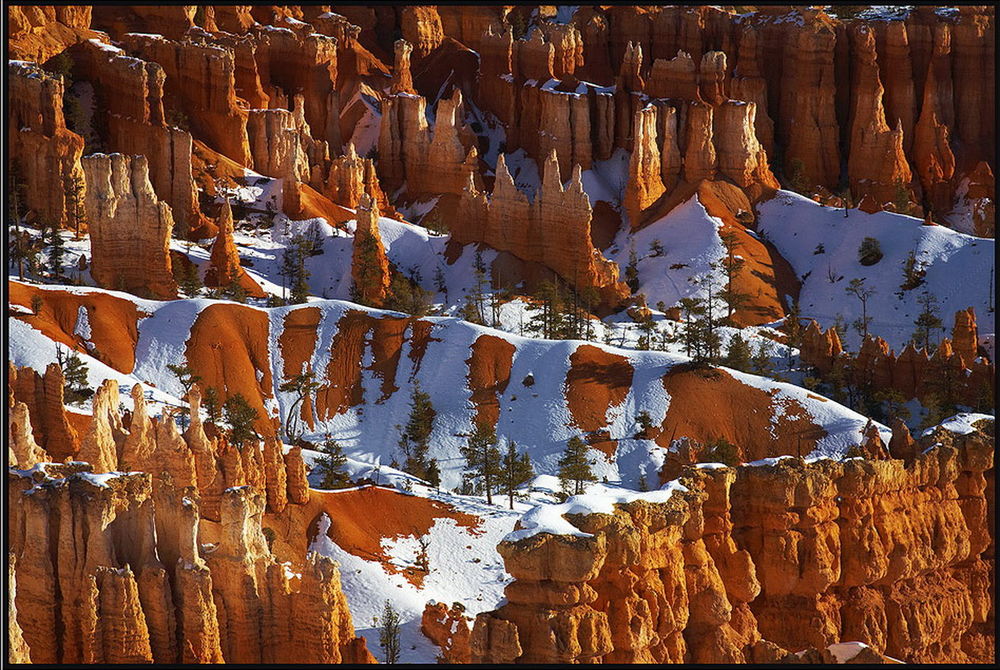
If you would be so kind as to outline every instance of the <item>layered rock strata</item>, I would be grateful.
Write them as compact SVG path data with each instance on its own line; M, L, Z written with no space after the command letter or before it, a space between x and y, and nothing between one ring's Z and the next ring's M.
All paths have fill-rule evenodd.
M842 640L863 641L879 654L912 662L992 662L986 631L993 621L989 580L993 559L993 540L986 523L993 469L990 426L979 424L979 430L964 436L938 429L907 459L804 462L790 457L775 464L686 470L672 496L635 496L635 500L615 504L611 513L567 510L564 517L573 527L574 535L541 531L506 540L498 547L514 580L506 589L506 605L478 616L470 639L473 662L773 662L789 655L786 650L826 647Z

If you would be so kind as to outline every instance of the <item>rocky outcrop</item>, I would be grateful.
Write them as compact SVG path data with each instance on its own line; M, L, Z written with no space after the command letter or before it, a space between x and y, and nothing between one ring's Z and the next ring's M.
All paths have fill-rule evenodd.
M164 69L157 63L138 60L109 45L88 41L77 49L76 65L80 77L94 85L96 98L95 112L103 117L99 123L105 132L105 144L109 151L131 155L140 154L146 156L149 167L149 178L159 198L169 204L180 231L195 231L205 224L201 217L191 165L192 139L189 131L175 126L179 121L176 114L168 119L164 106L164 87L166 80Z
M629 167L629 178L626 186L623 205L634 228L638 223L642 212L659 199L665 190L665 186L661 177L661 154L658 147L656 123L656 109L651 106L638 111L635 116L633 124L633 146Z
M984 625L990 625L988 580L980 579L992 569L992 540L984 525L993 464L988 429L981 424L976 432L963 436L940 430L927 437L911 459L820 461L809 464L791 457L775 464L686 469L673 493L638 494L614 504L611 512L588 511L585 502L566 504L563 516L575 534L517 531L498 548L514 581L506 589L506 605L478 616L472 638L473 662L760 662L784 658L790 650L827 647L842 640L860 640L877 653L911 662L991 662L993 653L979 643Z
M375 307L384 306L388 293L391 280L388 261L378 228L379 209L367 194L363 194L357 208L357 224L354 236L352 258L352 276L354 290L358 300L364 304Z
M100 36L90 29L93 6L13 5L7 8L9 58L43 63L72 45L84 40Z
M271 662L288 663L315 658L327 663L371 661L362 641L356 639L334 562L313 553L298 565L302 578L290 582L281 564L270 554L260 526L264 499L247 487L231 489L224 493L219 545L210 549L199 542L197 497L188 489L163 483L163 493L157 494L150 473L97 475L43 469L33 475L10 473L11 548L18 561L15 570L17 618L33 662ZM297 626L286 625L295 610L315 613Z
M32 431L28 406L23 402L16 402L10 411L8 434L8 453L9 465L24 470L28 469L37 463L48 461L47 455L35 441Z
M83 138L66 128L63 112L64 83L61 77L51 75L35 64L21 61L9 61L7 68L10 96L8 140L15 181L23 185L23 205L36 216L40 225L68 225L70 221L70 204L67 197L69 183L75 178L81 178L80 160L84 145Z
M441 19L435 6L406 6L401 9L401 24L402 38L414 46L415 55L417 59L425 57L440 44L444 36Z
M241 265L239 254L233 239L234 226L232 211L228 200L224 198L218 222L218 234L213 244L210 259L210 265L205 277L205 285L226 288L236 284L251 297L265 297L266 294L256 281L252 279Z
M367 194L369 198L378 205L380 211L388 212L390 208L387 197L382 190L377 177L374 162L371 158L359 157L352 141L343 155L333 159L330 164L327 174L323 177L320 170L314 166L312 182L314 186L335 203L351 208L357 208L363 195Z
M939 26L934 32L933 52L926 74L923 87L923 99L918 121L915 126L913 142L914 165L924 193L924 207L933 211L945 211L952 206L952 193L951 180L955 171L955 159L950 147L948 126L945 120L952 112L950 57L950 31L948 26ZM946 86L947 93L942 95Z
M147 159L143 156L93 154L82 160L87 187L85 208L89 224L92 260L91 275L98 284L106 288L129 291L138 295L164 299L177 297L177 287L173 277L169 246L174 223L170 206L158 198L149 181Z
M903 142L904 130L901 119L894 119L892 129L887 123L882 99L884 92L876 60L875 33L865 25L860 25L852 33L853 48L852 53L855 82L851 114L850 149L848 165L852 194L858 199L870 194L879 203L895 202L902 197L910 198L911 172L904 153Z
M451 230L453 240L463 244L482 242L501 251L507 251L525 261L541 263L555 271L562 279L579 290L588 287L595 288L603 304L619 305L628 294L628 289L618 281L618 266L602 257L592 245L590 238L591 206L582 185L579 165L574 170L569 185L564 189L556 155L553 151L546 162L541 185L532 202L516 188L502 155L498 161L494 191L489 199L470 182L463 192L456 224Z
M947 394L951 401L976 406L991 398L994 391L993 376L996 364L979 355L978 334L974 309L956 311L951 339L944 338L930 356L927 350L909 343L898 356L881 337L867 336L856 355L844 354L838 334L833 327L823 332L814 320L805 330L800 354L801 360L815 369L822 377L847 375L853 383L879 390L894 389L906 399L918 398L926 402L934 395ZM940 403L943 398L937 397L933 400Z
M265 175L282 179L281 210L290 215L297 216L302 208L300 183L310 183L311 163L322 162L325 158L326 149L323 143L316 144L311 140L305 120L301 98L296 97L298 104L294 112L283 109L250 110L247 122L247 130L255 170Z
M52 461L61 462L75 456L79 448L79 436L68 417L64 402L64 380L62 369L58 363L50 363L43 376L30 368L18 368L13 370L8 382L12 388L15 404L22 403L27 406L29 419L34 441L44 450ZM25 454L32 454L31 446L27 445L25 436Z
M378 143L379 159L377 165L379 176L389 191L394 191L405 183L408 196L449 193L459 195L470 177L478 180L478 153L475 147L466 148L460 133L463 115L461 91L457 87L449 98L441 99L437 105L433 135L430 130L425 115L426 101L423 97L401 93L383 99L382 117Z
M342 145L340 125L340 100L337 88L338 66L338 38L314 32L307 25L301 32L285 28L265 27L254 31L256 49L254 58L261 82L273 108L277 106L292 109L291 98L302 95L302 116L308 129L307 136L314 140L326 143L331 150L338 152Z
M190 42L178 42L156 35L129 33L122 40L125 50L131 55L159 64L165 74L164 89L168 105L173 105L173 109L183 114L190 126L191 133L217 151L241 165L252 166L246 130L247 111L238 105L235 90L235 57L232 51L215 45Z
M440 659L442 663L461 664L470 663L472 658L470 617L464 614L464 606L455 602L450 609L445 603L430 602L425 607L421 620L421 632L441 649Z

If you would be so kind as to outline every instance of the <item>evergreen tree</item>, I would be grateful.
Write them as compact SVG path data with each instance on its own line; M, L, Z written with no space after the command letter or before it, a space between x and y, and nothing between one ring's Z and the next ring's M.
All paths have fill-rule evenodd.
M741 461L738 448L724 438L720 438L706 445L706 449L702 455L702 462L707 462L722 463L731 467L738 465Z
M378 260L378 243L373 235L365 235L355 239L355 243L358 247L358 254L356 262L357 277L352 288L352 300L361 304L369 304L365 297L381 291L380 284L384 280Z
M64 380L64 400L71 405L84 402L92 396L94 392L88 385L89 368L74 350L70 350L67 355L57 344L57 361L62 369Z
M167 368L178 380L182 387L183 391L181 399L186 399L188 394L193 386L201 380L200 376L194 374L190 367L186 364L168 364ZM190 407L180 407L178 411L182 424L186 425L186 420L190 413Z
M745 372L750 371L750 361L752 353L749 345L743 337L739 333L735 333L730 339L728 345L724 363L728 367Z
M75 172L65 178L64 186L65 192L65 198L69 214L69 217L73 224L75 237L79 239L81 235L81 227L86 224L86 214L83 201L84 197L85 182L82 176L79 172Z
M471 480L479 480L481 490L485 492L488 504L492 504L492 495L500 478L501 455L497 445L497 439L494 429L489 423L477 422L476 427L466 446L460 448L466 461L468 470L467 474Z
M59 226L56 222L46 227L44 230L49 248L48 255L48 268L50 275L53 279L57 279L62 275L64 268L65 242L61 236Z
M285 423L284 431L288 442L294 444L298 439L301 433L300 428L300 421L301 409L307 398L311 397L320 386L320 382L316 381L314 372L304 364L302 372L291 376L284 379L278 390L281 392L294 394L294 400L289 408Z
M400 638L401 620L399 614L392 606L390 601L386 599L381 617L375 617L372 624L378 629L379 637L379 643L384 655L383 663L390 664L398 663L400 652Z
M340 444L327 434L324 441L319 447L321 454L314 462L313 472L317 472L319 480L318 489L337 489L349 487L353 484L345 470L347 458Z
M693 356L693 351L699 350L702 346L702 330L698 323L698 319L705 314L705 300L695 297L682 298L679 302L683 318L683 327L681 339L685 347L685 353L689 358Z
M185 295L189 297L196 297L203 286L198 270L198 266L190 262L182 262L173 264L173 270L176 282Z
M664 255L664 248L661 240L657 238L653 240L650 244L650 252L651 256L655 257L659 257Z
M566 448L558 463L559 467L559 477L564 490L568 491L571 487L574 495L584 493L584 483L590 481L597 481L591 470L591 463L587 458L587 445L579 436L573 436L567 442Z
M862 309L862 316L852 324L862 338L863 339L867 338L868 333L868 329L872 319L868 316L867 309L867 304L869 300L876 292L875 288L866 286L864 278L854 278L845 289L845 292L855 297L860 301Z
M308 278L311 276L305 265L305 261L312 246L311 242L299 233L293 235L283 253L281 266L279 272L283 279L283 297L287 298L294 304L305 303L309 294ZM289 287L291 294L289 299Z
M422 288L417 281L410 280L399 273L393 273L388 296L386 307L418 317L426 315L430 309L430 293Z
M411 394L410 405L410 412L407 423L400 436L399 446L404 456L403 469L408 472L422 479L430 481L430 470L431 463L428 458L430 439L436 414L429 394L421 390L419 384L415 383Z
M248 443L260 438L253 425L258 418L258 411L253 408L242 394L237 393L226 400L223 405L223 410L226 422L230 425L229 439L232 444L241 449Z
M637 264L637 258L634 246L629 249L628 262L625 269L624 278L626 284L634 294L638 290L640 285Z
M908 254L903 266L904 280L897 295L902 298L902 292L914 289L923 284L926 271L921 263L917 261L914 251L911 250Z
M760 341L750 361L750 365L751 371L755 374L763 376L770 376L773 371L773 364L766 344L762 341Z
M870 266L876 264L884 257L879 242L876 238L869 237L865 237L859 247L858 251L859 263L865 266Z
M724 301L727 307L727 319L731 320L735 312L749 301L750 296L736 288L736 279L745 267L745 260L734 253L738 237L734 231L729 230L720 234L727 252L720 264L712 264L712 269L721 268L725 275L726 279L725 285L719 293L719 297Z
M510 509L514 510L513 505L516 489L523 484L528 482L535 476L528 453L518 454L516 445L513 441L509 441L507 450L501 462L500 475L501 490L508 495Z
M914 322L916 329L913 334L912 339L916 345L924 348L927 353L931 354L938 344L934 332L944 326L939 314L938 301L934 294L925 291L916 299L920 308L920 312Z
M207 387L203 393L202 406L205 410L209 422L217 426L221 425L222 415L222 407L218 398L218 393L215 387Z

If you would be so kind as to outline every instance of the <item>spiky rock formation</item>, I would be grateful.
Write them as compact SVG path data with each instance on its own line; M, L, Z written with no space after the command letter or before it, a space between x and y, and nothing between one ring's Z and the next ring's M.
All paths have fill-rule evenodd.
M519 191L509 173L503 155L498 160L495 186L491 198L480 192L470 180L462 195L457 223L452 229L453 240L464 244L482 242L498 250L507 251L525 261L540 263L552 269L567 282L579 289L592 288L596 290L602 303L608 305L619 305L629 292L619 281L617 265L602 257L590 241L591 206L582 185L580 167L575 167L568 187L563 187L557 156L553 150L546 161L541 184L532 203Z
M387 297L391 279L388 260L379 232L378 224L379 212L378 205L366 194L362 194L357 210L357 225L354 237L352 259L352 270L353 286L358 300L364 304L375 307L383 307Z
M166 74L162 66L154 62L138 61L115 47L95 41L89 41L78 46L77 66L81 77L92 83L101 103L94 111L100 118L99 124L106 129L106 146L109 151L130 155L141 154L147 157L150 180L159 198L170 205L176 224L186 231L196 230L205 223L201 218L192 171L192 138L190 132L174 125L179 119L167 119L164 107L164 89Z
M301 565L302 579L292 584L269 550L261 530L263 498L249 487L230 488L223 495L219 546L206 554L198 541L199 515L195 490L162 482L159 495L149 473L91 475L86 464L75 464L75 470L50 465L35 475L10 472L11 547L16 559L16 617L32 662L129 663L294 662L309 659L328 663L372 661L371 656L355 636L334 562L312 553ZM306 624L289 626L294 611L314 612Z
M90 227L92 260L91 274L97 283L106 288L129 291L138 295L164 299L177 298L177 286L173 277L169 246L174 223L170 206L158 198L149 181L147 159L143 156L92 154L82 160L87 186L85 207Z
M861 24L853 33L854 44L853 59L857 74L857 92L852 105L851 147L848 163L852 191L858 198L871 194L879 204L898 200L900 192L909 194L912 175L904 153L903 142L904 130L901 119L895 119L893 129L888 125L882 100L884 92L876 59L874 31Z
M266 294L256 281L250 277L240 263L240 257L233 238L234 226L232 210L228 200L224 198L218 222L218 233L212 247L210 265L205 277L206 286L229 287L235 284L241 287L250 297L265 297Z

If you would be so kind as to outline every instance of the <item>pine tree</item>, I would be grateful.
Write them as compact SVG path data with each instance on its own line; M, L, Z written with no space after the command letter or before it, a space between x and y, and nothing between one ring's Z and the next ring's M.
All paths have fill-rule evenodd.
M903 266L904 281L900 286L900 292L896 294L902 297L902 292L914 289L923 284L926 271L921 264L916 259L915 253L911 250L908 254Z
M731 320L735 312L749 301L750 296L737 288L736 279L743 269L746 263L743 258L736 256L735 251L737 236L733 230L722 232L721 237L726 249L726 255L719 264L712 264L712 269L721 268L725 274L726 280L725 285L718 295L727 305L727 319Z
M559 467L559 478L564 488L567 492L572 484L573 495L584 493L584 482L597 481L591 470L591 463L587 458L587 444L578 436L573 436L567 442L566 448L558 463Z
M295 443L300 435L300 421L301 409L307 398L311 397L320 386L319 382L315 380L315 375L313 371L305 366L301 373L293 375L284 379L278 390L281 392L294 394L294 398L286 417L284 432L289 443Z
M912 339L918 346L922 346L927 353L931 354L938 344L933 333L944 326L939 314L938 302L935 295L928 292L924 292L916 299L921 310L914 322L916 329L913 334Z
M730 339L728 345L724 363L728 367L745 372L750 370L751 349L749 345L743 337L739 333L735 333Z
M70 218L73 224L74 230L74 235L78 240L81 235L81 227L86 224L86 213L84 207L84 195L85 183L83 178L78 172L74 172L66 177L64 182L65 192L65 196Z
M399 446L404 456L403 469L408 472L422 479L429 481L430 467L431 463L428 459L428 453L430 445L430 439L436 414L429 394L421 390L417 382L413 388L410 401L410 413L405 427L400 436Z
M384 655L383 663L390 664L398 663L400 652L400 634L401 622L399 614L392 606L390 601L386 599L381 617L375 617L372 624L378 629L379 637L379 643Z
M685 347L685 353L690 359L693 351L702 348L702 331L697 322L698 318L705 314L705 302L700 298L694 297L682 298L679 302L683 318L683 327L681 339Z
M57 345L57 361L62 369L64 380L64 398L67 403L75 404L84 402L92 396L94 392L88 385L89 370L87 366L75 351L70 350L68 354L64 354L62 349Z
M875 238L869 237L865 237L860 244L858 251L859 263L865 266L870 266L879 262L883 257L883 253L881 249L879 241Z
M864 278L854 278L845 289L845 292L856 297L860 301L862 309L862 316L852 324L862 338L863 339L867 338L869 326L872 320L868 315L867 310L868 301L876 292L875 288L866 286Z
M309 292L308 279L311 275L304 264L309 250L312 246L311 242L299 233L293 235L283 253L281 266L279 272L283 279L283 297L288 298L289 288L290 286L290 301L295 304L306 302Z
M528 453L518 454L516 444L511 440L501 463L500 482L502 491L508 495L510 509L514 509L513 505L516 489L523 484L529 481L535 476Z
M630 289L634 293L639 290L640 285L637 264L637 258L634 246L629 249L628 262L625 269L624 276L625 283Z
M196 297L199 292L203 287L198 268L196 264L189 262L174 263L174 276L179 288L189 297Z
M344 468L347 464L347 458L340 444L327 434L324 441L318 448L322 455L315 459L313 471L317 473L319 479L318 488L330 490L349 487L352 483Z
M56 222L48 226L45 231L49 248L48 257L48 267L50 275L53 279L57 279L62 275L64 268L65 242L61 236L59 226Z
M492 504L492 494L500 477L501 454L497 446L497 437L493 428L489 423L477 422L476 427L466 446L460 448L467 464L467 474L471 479L480 481L480 488L485 492L488 504Z
M760 341L750 361L750 365L751 371L755 374L763 376L770 376L773 371L773 364L767 347L763 341Z
M242 394L237 393L226 400L223 405L223 411L226 422L230 425L229 439L232 444L241 449L245 445L253 440L260 439L253 425L258 418L258 411L253 408Z
M209 387L204 389L202 396L202 406L205 411L209 422L217 426L221 425L222 415L222 407L218 397L218 393L215 387Z

